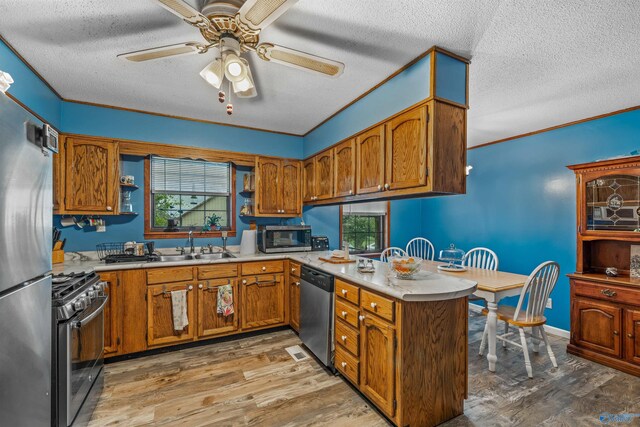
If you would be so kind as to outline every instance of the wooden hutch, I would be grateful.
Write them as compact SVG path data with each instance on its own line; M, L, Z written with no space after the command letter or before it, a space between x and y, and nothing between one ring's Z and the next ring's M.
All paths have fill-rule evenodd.
M632 247L640 244L640 155L569 166L576 173L577 195L577 260L576 273L569 275L571 286L571 338L566 352L589 359L634 375L640 375L640 278L630 278ZM610 277L605 274L607 267L615 267L618 271L618 277ZM640 251L636 262L640 270Z

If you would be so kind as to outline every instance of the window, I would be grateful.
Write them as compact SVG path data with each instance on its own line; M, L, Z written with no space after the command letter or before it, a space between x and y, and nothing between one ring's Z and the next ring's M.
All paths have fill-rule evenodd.
M364 254L369 253L379 253L388 246L389 226L389 202L371 202L369 203L363 203L346 205L340 206L341 223L341 229L340 242L346 241L349 242L350 250L354 253Z
M178 233L193 230L206 233L221 230L234 230L233 169L231 163L220 163L195 160L174 159L152 156L150 160L149 175L149 209L147 235L155 232ZM170 222L174 223L175 227L171 226ZM178 237L173 235L168 237Z

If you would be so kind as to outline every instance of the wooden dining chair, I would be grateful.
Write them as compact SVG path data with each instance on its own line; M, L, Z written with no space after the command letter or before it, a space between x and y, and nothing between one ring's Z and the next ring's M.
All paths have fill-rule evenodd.
M409 241L407 245L405 250L408 256L419 257L425 260L429 260L433 261L435 256L435 251L434 246L427 238L418 237Z
M388 261L390 257L399 256L407 256L407 252L403 249L398 247L390 247L383 250L383 251L380 256L380 261L384 262L388 262Z
M541 336L546 346L549 357L554 367L558 367L556 359L548 340L544 327L546 320L544 316L544 311L548 298L556 283L559 275L559 263L548 261L539 265L529 276L522 289L518 303L516 307L504 305L498 306L497 315L499 320L505 321L505 334L495 337L503 342L503 346L509 343L523 349L526 370L529 377L533 378L527 343L527 337L531 337L533 350L537 354ZM513 332L509 332L509 324L518 328L520 337L520 344L507 339ZM488 325L485 325L479 355L483 354L488 333ZM531 328L531 333L525 332L525 328ZM528 296L527 306L523 307L524 302ZM488 314L488 310L484 309L483 314Z
M463 258L462 265L468 267L492 270L494 271L498 269L499 260L495 252L490 249L482 247L477 247L468 251Z

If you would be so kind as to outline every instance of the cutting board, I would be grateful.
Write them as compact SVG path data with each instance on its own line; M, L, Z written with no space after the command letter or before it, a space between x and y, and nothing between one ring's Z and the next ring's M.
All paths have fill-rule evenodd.
M319 257L320 260L323 261L334 264L338 264L355 263L356 261L355 259L351 259L347 260L343 258L325 257Z

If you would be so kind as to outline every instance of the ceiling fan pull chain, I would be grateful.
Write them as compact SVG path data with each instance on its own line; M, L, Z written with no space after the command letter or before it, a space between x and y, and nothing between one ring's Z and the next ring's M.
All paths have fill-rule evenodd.
M229 102L226 107L227 113L228 115L232 115L233 113L233 106L231 102L232 92L231 87L231 83L229 80Z

